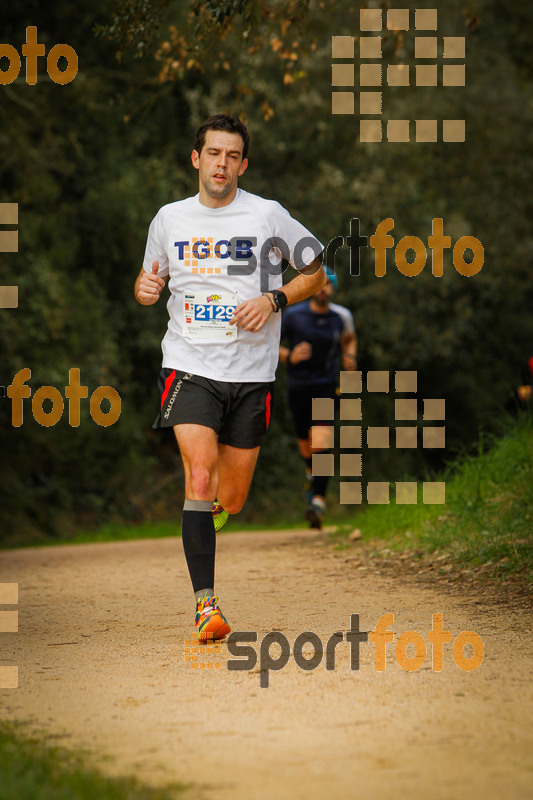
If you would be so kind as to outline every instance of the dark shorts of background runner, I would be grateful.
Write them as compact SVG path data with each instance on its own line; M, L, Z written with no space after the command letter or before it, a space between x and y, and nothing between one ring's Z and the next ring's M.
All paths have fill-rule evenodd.
M272 404L273 383L233 383L213 380L175 369L163 368L158 377L161 407L160 412L152 427L156 429L187 423L203 425L213 429L219 435L219 443L246 449L251 449L261 445L269 424Z
M318 384L302 388L294 389L290 389L288 394L289 404L298 439L307 439L308 437L310 428L314 425L325 424L334 425L334 420L322 421L314 421L312 415L312 399L325 397L335 399L335 410L337 413L338 407L337 383L328 383L326 384Z

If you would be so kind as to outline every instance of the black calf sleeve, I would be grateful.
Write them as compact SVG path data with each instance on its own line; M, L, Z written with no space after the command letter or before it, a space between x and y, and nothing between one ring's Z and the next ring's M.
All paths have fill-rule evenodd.
M318 496L325 497L329 480L329 476L314 476L311 481L311 491L313 496Z
M310 490L313 496L326 497L327 488L329 481L329 476L313 476L311 480L311 485ZM333 451L327 450L323 450L319 453L330 453Z
M216 537L210 502L186 500L184 506L182 521L182 542L194 593L206 588L214 586L214 576L216 541Z

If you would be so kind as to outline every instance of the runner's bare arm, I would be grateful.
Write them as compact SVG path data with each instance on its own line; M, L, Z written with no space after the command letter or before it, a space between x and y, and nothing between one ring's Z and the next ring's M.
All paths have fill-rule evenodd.
M357 367L357 361L356 357L357 351L357 341L355 332L343 334L340 340L342 355L343 369L347 370L355 370Z
M280 345L279 350L279 361L282 363L286 363L288 360L290 353L291 352L289 348Z
M289 305L300 301L318 292L327 283L327 277L318 258L300 272L297 276L281 288L286 297ZM268 296L264 295L243 302L237 306L234 316L230 324L236 324L245 330L256 331L260 330L273 312L273 304Z
M286 297L289 305L299 302L319 292L327 282L327 277L321 264L321 260L317 258L309 265L303 269L298 271L298 275L281 288Z
M134 290L135 298L141 305L152 305L157 302L166 282L166 278L162 278L157 275L159 268L159 263L155 260L152 265L152 272L148 273L142 268L135 282Z

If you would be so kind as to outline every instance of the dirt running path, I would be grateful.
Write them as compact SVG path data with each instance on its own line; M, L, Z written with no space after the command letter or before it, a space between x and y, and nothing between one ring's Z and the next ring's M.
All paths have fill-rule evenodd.
M327 798L499 798L533 798L531 671L531 633L526 614L469 596L428 591L353 565L344 552L335 553L318 532L288 532L256 534L229 533L218 538L217 571L221 604L235 631L258 631L257 651L264 634L277 627L291 643L305 630L317 632L324 644L333 632L350 628L350 614L359 613L362 630L372 630L383 613L394 612L394 637L407 630L419 631L426 641L433 613L442 612L453 639L464 629L475 630L484 640L485 657L480 669L466 674L455 665L450 644L446 645L442 673L431 670L431 646L424 664L417 672L406 672L395 662L392 644L384 673L373 669L374 645L361 645L361 670L351 672L349 644L338 645L336 670L302 671L291 658L285 670L270 673L270 688L260 688L260 672L228 672L226 646L218 657L203 655L202 662L220 661L223 667L195 669L184 658L184 640L193 635L191 591L179 540L171 539L13 551L0 556L0 582L19 582L19 633L1 634L0 664L19 665L19 689L0 691L0 717L26 720L51 735L65 735L60 743L111 756L104 768L114 774L133 773L152 784L177 780L195 783L191 796L217 800L315 800Z

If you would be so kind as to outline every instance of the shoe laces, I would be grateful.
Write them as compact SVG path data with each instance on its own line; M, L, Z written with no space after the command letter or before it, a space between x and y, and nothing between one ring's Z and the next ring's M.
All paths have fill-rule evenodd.
M210 614L218 609L218 598L216 595L211 597L202 598L198 601L197 608L197 615L201 616L204 615Z

